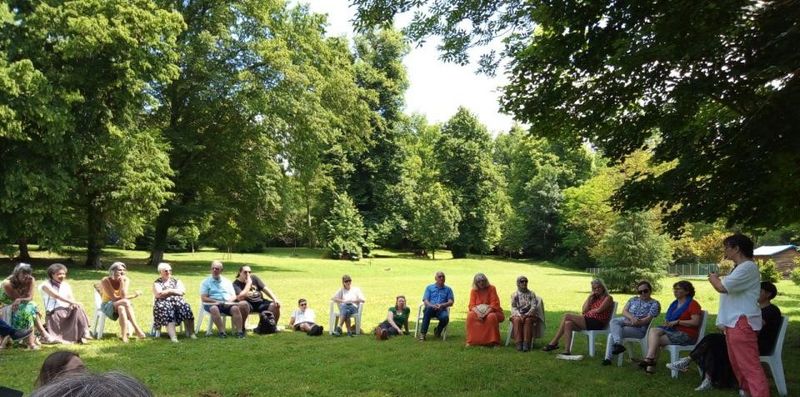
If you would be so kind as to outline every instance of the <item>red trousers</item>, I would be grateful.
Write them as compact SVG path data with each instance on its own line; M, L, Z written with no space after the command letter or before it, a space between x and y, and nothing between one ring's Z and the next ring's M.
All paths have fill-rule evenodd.
M751 328L746 316L740 316L733 328L725 327L726 338L728 355L730 360L731 366L741 389L747 392L753 397L770 397L769 384L764 371L760 363L757 337L757 333Z

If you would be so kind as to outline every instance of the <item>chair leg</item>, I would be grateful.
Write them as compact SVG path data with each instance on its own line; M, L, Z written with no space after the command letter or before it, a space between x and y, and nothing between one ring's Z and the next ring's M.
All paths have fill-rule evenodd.
M680 355L678 351L676 350L670 349L670 362L674 362L678 360ZM677 378L678 376L678 371L676 370L671 370L671 377L673 378Z
M200 330L201 329L203 320L205 316L205 312L202 307L201 307L198 313L198 314L195 325L195 334L199 334Z
M594 358L595 354L594 334L593 332L589 332L587 336L588 336L589 348L589 356Z
M784 396L788 395L784 371L782 363L782 360L772 360L767 362L768 365L773 378L775 382L776 387L780 396Z
M513 332L513 322L510 322L509 328L508 330L508 334L506 339L505 346L509 346L510 342Z
M572 337L570 341L569 347L569 351L572 352L573 350L574 341L576 336L576 332L575 331L571 331L572 333L571 335Z

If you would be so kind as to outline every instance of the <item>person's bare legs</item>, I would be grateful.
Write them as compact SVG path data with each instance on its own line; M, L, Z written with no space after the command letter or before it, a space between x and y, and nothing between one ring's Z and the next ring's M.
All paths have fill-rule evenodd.
M664 329L656 328L651 328L648 334L648 350L645 359L655 360L658 354L659 350L661 346L669 344L669 339L665 335Z
M173 342L177 342L176 328L176 324L173 322L169 322L166 326L168 334L170 338Z
M351 316L347 316L344 321L348 332L352 333Z
M242 332L243 320L242 313L238 304L231 307L230 313L232 318L233 327L236 332Z
M280 306L277 302L272 302L269 306L268 311L272 312L274 316L276 323L277 323L280 317Z
M184 322L185 332L187 337L194 335L194 319L185 319Z
M586 325L584 317L580 315L568 313L563 317L556 334L554 336L549 345L557 346L559 341L562 336L565 336L565 347L568 348L572 339L572 331L585 329Z
M225 333L225 327L218 305L213 305L209 308L209 312L212 321L215 325L217 327L218 333L223 334Z
M118 316L118 321L120 325L120 330L122 341L127 344L129 340L128 333L128 327L127 306L120 304L119 306L115 301L114 305Z
M241 332L244 332L245 330L246 323L250 313L251 313L251 308L249 303L245 301L242 301L237 304L240 313L242 317L242 325L240 329Z
M298 324L298 330L301 331L305 332L309 332L313 327L314 326L309 323L305 322L304 323Z

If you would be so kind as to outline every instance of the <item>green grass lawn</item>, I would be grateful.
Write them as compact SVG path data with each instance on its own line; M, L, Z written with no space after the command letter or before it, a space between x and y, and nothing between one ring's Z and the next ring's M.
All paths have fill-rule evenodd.
M663 365L669 356L663 352L656 375L649 376L628 361L621 367L601 367L602 356L571 362L554 359L555 354L538 351L545 341L536 340L535 351L523 355L512 348L468 348L464 346L464 321L473 274L483 271L498 290L507 313L517 275L527 275L532 289L544 299L547 312L547 338L551 337L563 312L578 310L589 291L590 275L544 262L498 260L489 257L453 261L444 253L437 253L437 260L416 259L409 255L380 252L381 257L353 262L322 259L322 251L271 249L265 254L226 254L208 251L167 255L176 276L187 285L187 299L197 314L200 282L208 275L211 259L222 259L225 265L224 275L232 280L239 266L248 263L279 297L283 305L281 324L285 325L299 298L306 297L327 333L315 339L302 333L284 332L268 336L250 335L245 339L205 337L173 344L166 338L133 341L126 345L117 340L118 324L107 320L104 339L84 346L76 345L49 347L33 352L17 348L0 351L0 385L30 392L43 359L54 350L63 348L77 351L92 371L120 370L138 377L160 396L233 396L302 395L411 396L431 394L505 396L515 395L572 396L689 395L700 380L697 372L690 371L673 380ZM371 335L335 338L327 335L329 299L340 286L340 275L347 273L366 295L363 329L368 332L384 318L396 295L407 295L414 319L423 291L437 270L443 270L456 296L447 341L417 342L409 335L378 343ZM784 352L784 364L790 395L800 391L800 363L798 325L800 321L799 288L787 280L778 284L780 295L774 301L791 320ZM158 276L155 269L144 266L146 252L108 250L104 258L106 265L116 258L127 263L133 288L147 293L135 301L136 317L143 328L149 330L152 318L151 284ZM107 273L71 266L68 278L77 296L92 318L93 302L91 286ZM704 279L694 280L698 302L712 314L717 312L718 296ZM51 258L33 260L37 283L43 280ZM655 295L665 311L672 298L670 288L663 288ZM587 354L586 337L578 339L573 352ZM12 268L4 258L0 274L9 275ZM704 395L733 395L734 391L708 391ZM630 296L615 295L616 300L624 304ZM678 279L669 278L661 286L668 287ZM605 339L596 346L599 353L605 349ZM508 321L500 328L505 339ZM42 252L32 252L38 259L47 256Z

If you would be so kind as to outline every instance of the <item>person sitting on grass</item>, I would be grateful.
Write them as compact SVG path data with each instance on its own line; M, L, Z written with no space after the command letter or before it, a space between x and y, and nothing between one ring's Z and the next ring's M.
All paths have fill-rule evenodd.
M8 339L13 341L17 341L28 337L32 332L32 328L22 330L14 329L11 325L0 319L0 349L3 349L7 338Z
M534 330L538 329L543 320L540 316L539 300L535 293L528 288L528 278L520 275L517 279L517 290L511 295L511 321L513 325L513 332L516 345L517 351L524 352L530 351L534 334Z
M435 283L428 285L425 290L423 297L423 301L424 309L422 322L420 326L420 333L418 337L419 341L425 341L427 332L432 318L438 318L438 324L434 331L434 336L438 338L441 334L449 322L449 312L448 308L452 306L454 302L454 295L452 290L449 286L445 285L446 276L441 270L435 273Z
M611 365L611 355L617 355L624 352L625 348L622 344L622 338L635 338L640 339L645 337L649 325L652 320L660 314L660 303L651 297L652 291L652 285L647 281L641 281L637 285L638 296L631 297L623 309L621 317L616 317L611 320L609 328L612 341L612 345L601 365Z
M265 311L271 312L276 322L280 319L280 303L273 291L258 277L252 274L251 266L242 266L239 270L237 277L233 282L233 286L236 296L236 301L245 301L249 303L250 307L250 313L261 313Z
M591 280L591 292L583 304L581 314L568 313L564 314L558 329L552 340L547 345L542 348L543 351L551 351L557 349L559 341L564 336L565 349L562 355L567 356L572 354L569 349L572 339L572 331L591 330L600 330L605 329L609 322L613 309L613 298L609 293L604 283L598 279Z
M250 307L249 303L245 301L239 302L235 301L236 295L232 283L220 274L224 271L222 262L214 260L211 264L211 275L202 282L200 290L201 298L203 305L203 309L209 313L213 322L217 328L219 337L224 339L227 335L221 315L224 314L231 317L233 328L239 338L245 338L244 320L250 314Z
M128 289L131 281L125 276L126 272L126 267L124 263L120 262L114 262L109 268L109 276L103 278L100 283L99 289L101 296L102 303L101 308L104 314L109 318L113 320L119 320L120 328L121 338L124 343L128 343L128 325L131 324L137 337L141 338L145 338L145 334L137 324L131 300L141 295L138 291L130 295Z
M57 351L52 353L44 360L37 379L36 380L34 386L38 388L51 383L61 376L65 376L77 374L85 372L85 367L83 362L77 353L69 351Z
M336 326L333 332L333 336L342 336L342 331L341 327L344 323L347 329L347 335L353 337L357 332L351 324L351 317L358 313L358 305L366 302L364 296L359 287L352 286L352 278L348 275L342 275L342 281L343 287L331 298L335 303L339 305L339 322Z
M695 390L700 392L714 388L731 388L737 383L728 355L725 335L720 333L712 333L706 335L697 345L690 355L665 365L668 369L673 370L686 371L693 360L700 369L703 380ZM758 301L761 311L763 325L758 334L758 339L759 356L765 356L770 355L774 349L780 328L782 315L780 309L770 301L777 295L777 288L773 283L765 281L760 283L760 293Z
M313 309L308 308L308 304L305 298L298 299L298 309L294 310L290 318L289 325L296 331L301 331L305 332L310 336L317 336L321 335L324 329L323 327L315 323L315 313Z
M653 374L655 370L655 362L661 347L670 344L686 346L694 344L697 339L702 318L701 306L694 300L695 290L692 284L688 280L677 281L673 286L673 293L676 299L672 302L667 311L664 325L650 329L648 336L648 347L646 356L639 365L644 368L647 374Z
M390 336L394 336L402 334L408 334L408 322L411 309L406 306L406 300L405 296L401 295L396 297L396 304L388 309L387 318L375 328L375 333L377 340L386 340Z
M504 321L504 314L500 305L500 301L495 287L489 283L488 278L482 273L477 273L474 277L468 308L469 310L466 321L466 346L488 346L492 347L500 344L499 324Z

